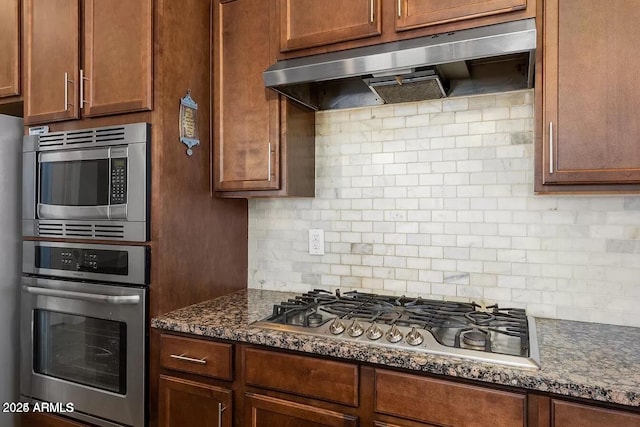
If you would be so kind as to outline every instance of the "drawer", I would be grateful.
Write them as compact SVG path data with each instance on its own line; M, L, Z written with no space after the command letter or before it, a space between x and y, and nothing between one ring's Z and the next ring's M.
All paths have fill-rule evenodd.
M169 369L202 375L227 380L232 380L232 344L221 343L200 339L195 339L163 334L161 336L160 350L161 356L160 362L162 367Z
M525 425L526 398L524 394L512 393L429 378L383 370L376 370L375 379L375 412L439 425L487 427L512 427Z
M259 387L280 391L356 407L358 406L358 392L359 374L357 365L303 356L287 354L251 348L245 348L245 378L247 384Z

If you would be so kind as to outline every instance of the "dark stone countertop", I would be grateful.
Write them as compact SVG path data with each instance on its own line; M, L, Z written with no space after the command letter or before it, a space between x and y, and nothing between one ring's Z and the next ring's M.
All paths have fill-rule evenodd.
M249 325L271 314L273 304L297 295L292 293L247 289L180 309L152 319L152 327L164 330L291 350L349 360L474 380L575 397L636 407L640 407L640 328L537 318L536 322L541 366L541 370L523 369L500 365L376 346L302 334L257 328Z

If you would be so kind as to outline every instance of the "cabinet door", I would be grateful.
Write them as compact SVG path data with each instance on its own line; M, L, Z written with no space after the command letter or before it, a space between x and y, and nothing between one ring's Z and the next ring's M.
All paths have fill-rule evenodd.
M379 35L381 34L381 4L383 0L279 0L280 10L280 47L281 51L293 50Z
M508 427L525 426L525 406L526 398L524 394L501 391L436 379L378 369L375 370L375 394L374 409L376 413L400 417L436 425L490 427Z
M167 376L161 375L159 387L159 427L179 427L190 426L209 427L232 426L232 391L214 386Z
M600 427L605 426L628 427L640 427L640 415L636 414L626 413L621 411L611 410L555 400L552 400L552 427Z
M25 124L43 123L78 118L77 90L79 63L79 0L26 0L25 35L26 43L26 65Z
M83 59L82 116L96 116L150 109L152 96L152 0L113 0L108 2L97 0L84 0L84 24L83 28L84 40Z
M276 426L299 427L355 427L358 425L356 417L350 415L289 401L261 395L247 393L245 396L245 416L246 424L255 427L272 427Z
M0 63L0 97L12 96L19 95L19 85L20 61L19 52L20 38L19 34L20 24L20 0L0 0L0 57L2 60Z
M527 5L527 0L396 0L396 30L400 31L455 21L525 9Z
M271 14L271 3L263 0L244 0L225 3L215 2L217 29L213 45L215 59L214 84L215 113L214 120L214 155L215 191L279 189L279 141L280 123L278 94L264 87L262 74L275 60L275 52L270 48Z
M621 0L612 8L610 3L597 0L547 0L544 7L543 140L542 161L538 161L538 167L542 167L543 184L602 183L640 183L640 146L637 141L640 130L640 110L637 103L640 98L640 81L635 74L640 62L636 54L636 46L640 37L640 10L635 0Z

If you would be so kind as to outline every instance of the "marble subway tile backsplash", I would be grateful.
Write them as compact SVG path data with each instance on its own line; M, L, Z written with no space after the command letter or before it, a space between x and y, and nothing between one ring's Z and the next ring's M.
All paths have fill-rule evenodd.
M533 91L526 91L316 113L316 197L312 199L254 199L249 202L249 287L274 290L302 291L314 288L351 290L452 299L526 308L534 316L635 326L640 324L640 196L542 196L533 194ZM325 255L308 255L308 229L324 229Z

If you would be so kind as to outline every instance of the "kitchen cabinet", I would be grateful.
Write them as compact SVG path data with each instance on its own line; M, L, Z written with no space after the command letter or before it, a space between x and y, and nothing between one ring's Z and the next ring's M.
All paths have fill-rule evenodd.
M542 73L537 73L536 98L541 100L538 106L538 145L536 153L536 191L581 191L590 189L586 185L602 184L598 189L611 190L625 189L614 184L640 184L640 151L636 136L640 131L640 118L637 101L640 97L640 82L635 76L635 70L640 62L634 54L637 42L640 38L640 10L634 0L623 0L614 7L597 0L545 0L542 24L542 55L537 60L542 63Z
M0 58L2 58L0 65L0 99L20 95L20 0L0 0Z
M275 92L265 88L262 74L276 59L277 22L274 17L275 13L274 3L260 0L244 0L232 2L214 2L214 14L215 30L213 47L214 63L214 87L213 91L214 107L214 190L222 197L283 196L314 196L315 163L314 136L315 117L312 111L286 100Z
M358 427L357 417L290 401L252 393L245 394L245 425L256 427L291 426L292 427Z
M513 427L526 425L526 395L522 393L509 392L462 384L458 384L448 381L379 369L375 370L375 400L374 409L376 413L438 425L461 426L473 425L479 427Z
M396 31L402 31L451 22L491 15L501 14L526 9L528 0L487 0L483 1L473 0L397 0L396 5L396 13L397 17L395 27Z
M257 427L285 426L298 427L353 427L358 426L393 427L464 426L491 427L593 427L607 425L626 427L640 427L638 408L621 409L585 400L570 401L547 393L535 393L513 387L496 387L479 382L454 380L413 371L405 371L361 364L354 362L239 343L229 343L206 338L193 338L186 334L168 333L154 330L152 336L160 335L160 403L158 407L160 426L178 425L165 421L196 413L206 414L214 420L218 420L218 410L222 409L223 425L232 421L237 425L249 425ZM206 360L215 371L207 373L204 365L198 360Z
M444 33L499 23L536 17L536 0L343 0L275 0L278 6L279 36L276 42L280 45L277 59L286 59L391 42Z
M271 351L253 348L244 348L244 376L246 384L262 388L270 389L336 403L348 406L357 407L359 402L359 372L356 364L326 360L303 356L279 353ZM313 383L313 387L308 386Z
M551 413L552 418L551 427L598 427L605 426L628 427L640 427L640 415L616 410L607 409L596 407L554 399L551 400Z
M376 36L381 34L381 5L383 0L302 0L292 1L278 0L280 11L280 50L284 51L307 48L361 38Z
M228 387L207 383L204 378L215 378L230 381L233 377L231 369L232 363L232 345L205 340L199 340L163 334L160 337L160 366L170 374L160 374L159 387L159 407L158 422L160 427L202 426L207 427L232 426L233 391ZM201 379L190 377L181 376L181 373L200 375Z
M159 427L175 427L194 426L209 427L232 426L232 391L228 389L165 375L160 377L159 400L160 404Z
M26 62L25 124L34 124L138 111L151 109L152 85L152 0L104 2L89 0L26 0L25 37Z

